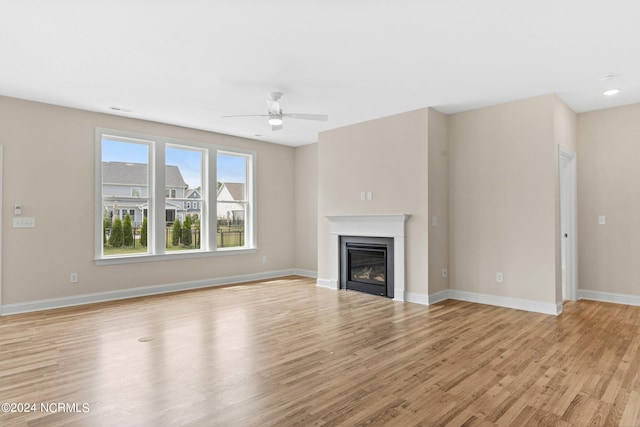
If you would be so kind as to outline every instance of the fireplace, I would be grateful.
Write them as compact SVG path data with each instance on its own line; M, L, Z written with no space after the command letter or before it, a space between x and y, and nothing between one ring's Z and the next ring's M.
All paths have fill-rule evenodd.
M394 239L385 237L341 236L340 240L341 252L340 260L341 270L340 288L352 290L393 298L394 294Z
M319 268L326 266L326 271L320 273L327 276L317 278L317 285L336 290L345 288L341 275L341 261L342 255L341 240L347 237L359 236L366 237L381 237L390 238L393 242L393 249L387 249L387 259L393 266L393 272L387 271L387 279L393 279L392 284L388 282L394 292L387 292L387 296L393 296L394 301L405 301L405 224L409 219L411 215L407 214L365 214L363 215L329 215L325 216L329 224L328 246L325 264L320 264ZM389 254L393 256L392 261Z

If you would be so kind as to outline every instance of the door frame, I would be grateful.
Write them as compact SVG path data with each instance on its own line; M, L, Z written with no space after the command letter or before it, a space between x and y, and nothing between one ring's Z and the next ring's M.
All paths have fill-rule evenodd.
M559 146L558 156L559 190L560 230L561 248L562 248L562 239L565 239L565 260L562 256L562 249L560 255L560 261L562 267L563 260L566 266L565 275L565 284L566 288L565 299L573 301L577 300L578 294L578 260L577 217L577 180L576 153L560 145ZM567 214L568 226L568 230L563 230L563 216ZM568 160L567 166L563 169L562 162L563 159ZM568 238L564 238L563 233L568 233Z

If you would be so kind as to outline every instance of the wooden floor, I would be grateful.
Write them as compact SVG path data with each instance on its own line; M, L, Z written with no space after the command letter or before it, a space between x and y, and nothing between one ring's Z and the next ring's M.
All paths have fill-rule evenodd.
M564 313L558 317L449 300L429 307L358 293L317 288L311 279L290 277L282 279L0 318L0 402L4 407L24 412L0 413L0 425L59 426L263 426L364 425L381 426L442 425L463 426L488 425L631 426L640 424L640 307L582 301L565 304Z

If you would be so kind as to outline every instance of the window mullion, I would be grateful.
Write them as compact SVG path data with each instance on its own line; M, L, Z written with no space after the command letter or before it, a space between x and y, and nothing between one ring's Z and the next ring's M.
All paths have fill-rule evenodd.
M202 213L207 216L206 226L207 230L208 248L211 252L217 250L217 150L213 149L208 150L207 163L207 172L206 179L204 183L205 187L203 190L206 191L205 207L206 211Z
M153 252L156 254L164 254L166 247L166 227L165 208L166 204L165 195L165 143L160 141L156 141L153 145L150 167L151 186L153 197L150 199L153 207L153 216L149 219L153 226Z

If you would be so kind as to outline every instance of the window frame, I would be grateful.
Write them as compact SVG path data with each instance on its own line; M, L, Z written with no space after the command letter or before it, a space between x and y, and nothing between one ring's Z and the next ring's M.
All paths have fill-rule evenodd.
M104 265L206 257L220 255L237 255L257 252L256 213L256 151L207 143L180 140L172 138L147 135L104 128L95 128L95 245L94 262L98 265ZM103 255L103 229L102 160L102 141L105 137L115 140L149 144L148 230L148 252L144 253L109 255ZM165 197L165 154L167 146L203 151L203 179L199 202L201 213L201 248L177 251L165 251L165 201L174 199ZM246 201L244 246L217 248L217 157L219 153L224 153L243 156L247 159L245 170L247 199Z

